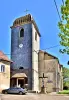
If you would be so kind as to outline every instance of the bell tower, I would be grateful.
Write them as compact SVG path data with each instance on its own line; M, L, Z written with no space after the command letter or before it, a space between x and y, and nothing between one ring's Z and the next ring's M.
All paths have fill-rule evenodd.
M28 78L29 76L28 84L30 85L30 89L32 89L34 91L38 91L39 89L38 90L39 85L38 76L38 53L34 52L37 51L39 51L40 39L40 34L36 24L33 18L29 13L28 15L18 18L13 22L13 26L11 26L11 58L13 62L11 66L12 69L19 69L23 67L23 69L27 69L28 71ZM30 69L30 73L29 71Z

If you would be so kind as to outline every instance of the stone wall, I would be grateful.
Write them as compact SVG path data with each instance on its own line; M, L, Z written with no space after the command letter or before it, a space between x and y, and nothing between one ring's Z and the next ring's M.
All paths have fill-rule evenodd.
M31 54L32 50L32 26L29 22L29 24L19 25L21 26L13 27L11 30L11 58L13 62L11 66L13 69L19 69L20 66L25 68L29 68L32 67L32 52ZM24 37L20 38L19 35L20 31L23 27L24 31ZM23 47L21 48L20 49L19 44L23 44Z
M39 91L39 83L38 70L38 53L40 46L40 37L38 33L37 34L37 40L35 40L35 33L37 32L33 24L32 25L32 90L35 91Z
M63 78L62 67L59 63L58 65L58 86L60 91L64 90L63 89Z
M56 68L58 66L58 62L55 59L52 59L52 60L45 60L46 61L40 62L40 67L39 67L39 77L42 77L43 76L43 72L45 77L47 77L47 78L44 78L44 83L46 84L44 85L47 88L47 91L49 90L50 91L51 88L51 91L53 91L55 87L56 88ZM42 84L42 82L39 82L40 83L40 88L41 88L41 84ZM49 86L52 86L52 87L49 87ZM48 88L50 88L50 89L48 89ZM41 81L41 78L40 81ZM43 63L44 62L44 64ZM48 86L48 85L50 85ZM43 66L44 65L44 66Z
M15 70L11 70L11 78L12 80L12 76L17 73L25 73L28 79L28 89L31 90L32 90L32 77L30 77L32 72L32 69L13 69ZM12 88L12 84L11 82L11 86Z
M53 91L57 91L58 89L60 90L60 86L62 86L61 81L60 80L61 80L61 77L60 77L60 80L58 80L58 73L60 73L61 74L61 70L58 70L59 69L59 62L57 58L49 54L49 53L41 51L39 52L39 68L38 69L39 69L39 77L42 77L44 72L44 76L45 78L44 78L44 86L46 88L47 92L53 92ZM39 87L41 92L41 88L43 83L42 83L42 78L39 78ZM60 84L58 84L59 82ZM62 75L61 76L62 76Z
M16 27L13 27L11 30L11 58L13 62L11 66L12 69L19 69L21 67L25 68L23 69L28 69L32 70L32 24L31 23L27 23L29 24L20 25ZM28 74L29 89L32 89L32 82L31 84L32 80L32 72L31 70ZM24 31L24 37L19 38L21 37L19 37L20 31L23 27ZM23 47L21 48L20 49L19 44L23 44Z
M3 62L0 62L0 65L5 65L5 72L0 72L0 92L4 89L8 89L10 86L10 63L5 61L1 61Z
M39 85L38 70L38 53L35 53L39 51L40 43L40 37L38 33L37 34L37 40L35 40L35 32L37 32L35 27L34 24L30 23L27 23L27 24L16 26L18 27L12 27L11 32L11 58L13 62L11 66L11 68L15 70L15 69L19 69L19 67L23 67L24 69L28 69L32 70L28 73L28 80L30 88L29 88L30 90L32 86L32 90L35 91L39 91ZM19 33L21 28L25 29L24 30L24 36L23 38L19 38ZM23 47L21 48L19 48L19 44L23 44ZM32 85L31 83L32 81Z

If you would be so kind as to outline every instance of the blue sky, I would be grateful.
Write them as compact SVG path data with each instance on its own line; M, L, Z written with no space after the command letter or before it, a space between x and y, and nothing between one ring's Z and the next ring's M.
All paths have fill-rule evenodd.
M45 50L53 55L58 57L60 61L60 63L64 65L65 67L69 67L67 64L68 59L69 61L69 56L64 54L64 55L59 53L59 49L62 47L60 46L53 48L49 49L45 49L53 46L58 45L59 45L59 39L58 35L59 31L57 24L58 24L59 18L54 4L54 0L1 0L0 3L0 51L1 49L4 53L9 54L10 54L11 42L11 31L10 26L12 26L14 20L19 17L25 15L25 10L28 9L29 11L28 13L32 14L32 15L34 18L37 24L41 34L40 49ZM59 10L60 10L60 5L62 4L62 0L56 0Z

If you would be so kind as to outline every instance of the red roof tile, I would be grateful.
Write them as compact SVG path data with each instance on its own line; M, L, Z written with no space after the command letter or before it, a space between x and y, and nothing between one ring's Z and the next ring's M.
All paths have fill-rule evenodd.
M0 60L3 60L11 62L13 61L9 60L9 59L1 50L0 53Z

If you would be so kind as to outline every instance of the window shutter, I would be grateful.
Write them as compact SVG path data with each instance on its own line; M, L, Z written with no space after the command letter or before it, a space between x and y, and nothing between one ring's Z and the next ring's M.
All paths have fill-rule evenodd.
M1 66L1 73L2 71L2 64Z
M5 65L1 65L1 72L5 72Z

